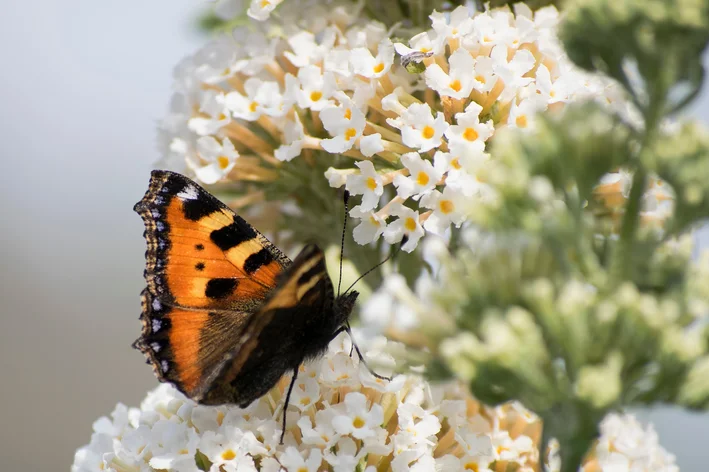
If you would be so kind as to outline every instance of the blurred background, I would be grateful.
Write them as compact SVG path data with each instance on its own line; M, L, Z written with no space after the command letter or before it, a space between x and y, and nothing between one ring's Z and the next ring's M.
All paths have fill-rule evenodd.
M153 162L159 157L155 145L155 122L164 115L170 98L173 66L207 39L193 27L196 14L204 3L198 0L169 0L98 2L91 0L35 0L31 2L0 0L0 152L2 161L0 193L2 200L0 315L0 471L69 470L76 449L90 440L92 421L111 412L118 401L134 407L157 382L140 354L129 347L140 331L139 315L145 247L142 223L131 207L145 192ZM706 470L709 417L663 408L637 412L642 420L654 423L665 448L677 455L682 471ZM693 108L692 115L709 123L709 93L705 92ZM709 247L709 231L699 233L700 246Z

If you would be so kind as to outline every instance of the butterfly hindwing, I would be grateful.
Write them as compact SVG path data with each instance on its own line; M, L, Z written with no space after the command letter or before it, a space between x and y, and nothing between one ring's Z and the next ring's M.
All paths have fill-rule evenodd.
M304 248L286 272L279 278L278 285L256 315L250 318L233 350L225 356L221 368L214 372L214 381L210 382L209 390L204 392L202 402L210 404L230 402L245 406L268 391L284 373L297 367L304 359L314 357L326 349L337 322L333 314L334 297L332 284L326 270L323 252L314 244Z

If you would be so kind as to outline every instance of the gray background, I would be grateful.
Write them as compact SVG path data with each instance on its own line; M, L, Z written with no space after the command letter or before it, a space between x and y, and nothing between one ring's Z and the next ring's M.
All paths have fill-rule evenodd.
M167 0L100 2L93 0L48 0L18 1L0 0L0 185L2 228L0 235L1 278L0 291L0 471L68 470L75 449L89 441L92 421L111 411L117 401L136 406L147 390L157 384L150 370L130 344L139 333L139 293L144 283L142 279L144 244L140 219L130 210L145 190L151 165L156 159L154 123L165 114L170 94L172 67L205 40L193 30L191 22L202 3L198 0ZM666 447L677 454L685 470L705 470L709 418L665 409L640 413L655 422ZM694 113L707 122L709 100L706 93Z

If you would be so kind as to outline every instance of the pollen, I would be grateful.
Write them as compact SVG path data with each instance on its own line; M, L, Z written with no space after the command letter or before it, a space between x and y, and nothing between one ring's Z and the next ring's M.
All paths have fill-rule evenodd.
M452 167L457 170L460 170L462 167L460 163L458 158L455 158L451 160L451 167Z
M526 128L528 125L528 121L526 115L520 115L516 118L515 122L518 127L522 128Z
M226 169L229 165L229 160L227 157L223 156L219 156L217 159L218 164L221 169Z
M355 137L357 133L355 129L356 128L348 128L345 132L345 140L349 141L350 140L354 137Z
M441 200L439 203L439 207L442 213L444 214L448 214L454 211L455 207L452 201L448 200Z
M367 178L366 183L367 188L368 188L373 191L374 190L377 188L377 184L376 180L372 177L368 177L370 178Z
M431 126L425 126L423 130L422 131L422 135L425 139L429 139L433 138L435 131Z
M322 97L323 96L322 92L318 91L313 91L312 93L311 91L310 97L311 101L315 102L319 101Z
M463 137L468 141L474 141L478 139L479 135L475 130L475 129L469 127L468 129L467 127L463 133Z
M427 173L420 171L417 176L416 183L421 186L423 186L427 185L430 179Z
M384 63L380 63L373 67L374 74L375 73L381 73L384 69L385 66Z
M461 90L462 86L459 80L457 79L451 82L449 86L450 86L451 89L457 92L458 92Z
M231 449L226 449L221 455L222 459L225 460L232 460L236 458L236 453Z
M344 113L344 115L345 119L350 120L352 115L352 112L350 108L347 108Z
M365 420L358 416L355 416L352 423L353 427L358 429L364 427L366 423Z
M416 229L416 222L413 218L409 217L405 220L404 226L410 233Z
M256 112L258 105L258 103L254 101L249 105L249 109L252 113Z

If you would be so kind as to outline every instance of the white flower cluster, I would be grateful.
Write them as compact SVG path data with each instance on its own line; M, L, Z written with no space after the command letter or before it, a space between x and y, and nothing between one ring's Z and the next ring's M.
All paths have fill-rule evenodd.
M282 471L297 472L327 470L341 471L366 470L420 471L441 470L471 470L490 472L491 463L508 463L520 471L532 472L536 467L541 426L537 418L518 405L487 409L474 400L459 385L433 386L415 376L396 376L390 383L377 379L351 356L349 338L343 334L335 340L322 360L303 367L292 393L284 444L280 445L283 393L291 379L284 378L277 387L245 409L227 405L214 407L201 406L186 398L169 385L162 385L150 393L138 409L118 405L109 418L103 417L94 423L91 443L77 451L71 472L172 470L178 472ZM381 338L368 349L368 360L379 365L393 365L393 358L384 352L396 347Z
M172 111L161 127L163 147L174 168L184 164L206 185L220 180L271 181L278 177L278 168L284 161L319 159L327 165L338 155L348 156L352 165L332 167L325 173L332 187L345 186L352 195L361 195L361 203L350 211L360 222L354 231L354 240L363 245L383 237L391 244L409 238L402 248L411 252L426 231L442 235L451 224L460 225L466 218L466 206L494 195L494 190L475 176L490 158L485 145L500 127L532 128L536 112L588 97L622 106L618 86L573 69L556 37L557 11L552 6L533 12L522 3L513 10L501 9L472 14L461 6L449 14L431 13L432 29L413 36L406 44L393 42L383 24L359 18L358 13L331 4L327 8L290 1L279 8L280 24L268 22L241 28L213 42L178 65Z

